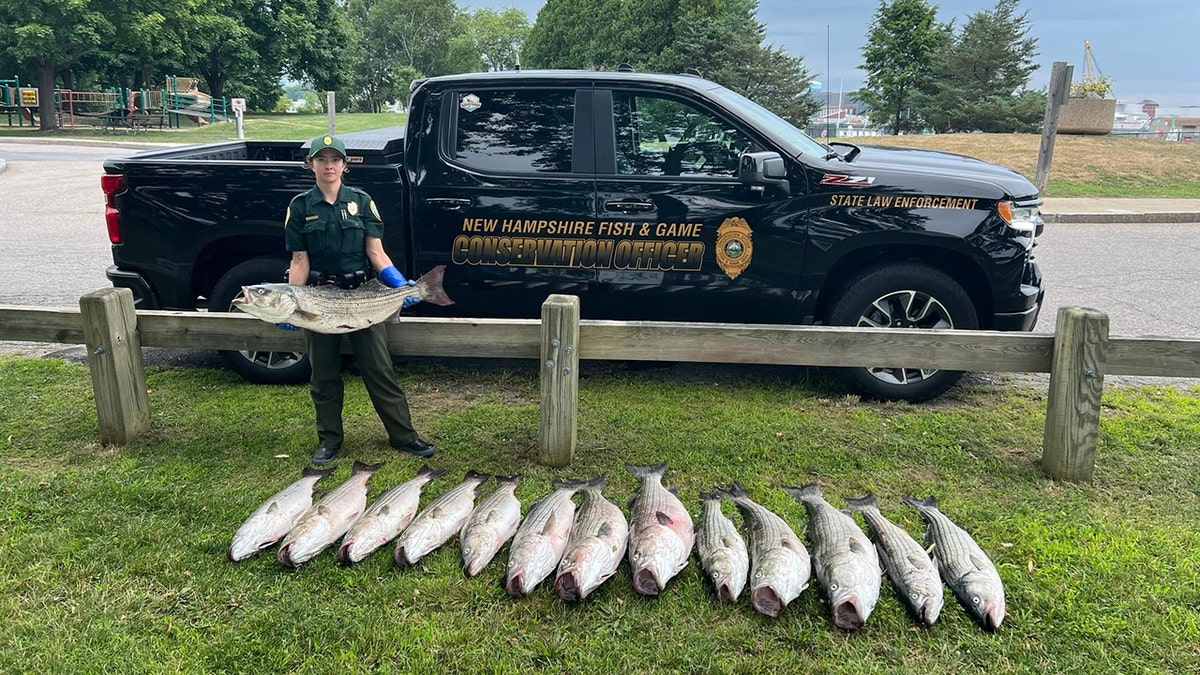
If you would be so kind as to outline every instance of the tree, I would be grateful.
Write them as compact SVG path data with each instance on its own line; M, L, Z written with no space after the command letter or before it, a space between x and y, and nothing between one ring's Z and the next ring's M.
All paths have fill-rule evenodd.
M40 0L33 2L18 0L0 0L0 44L9 57L22 66L34 68L39 95L39 126L43 131L57 127L54 90L58 74L79 60L83 54L112 35L112 24L95 8L90 0Z
M919 129L921 124L913 109L913 97L923 87L929 87L933 76L933 65L938 52L946 46L953 26L936 22L937 7L923 0L881 0L868 29L867 43L862 50L864 62L860 67L867 72L865 86L854 95L870 108L868 115L873 123L889 126L893 134Z
M621 14L621 0L547 0L546 4L541 8L525 42L521 54L524 68L579 68L590 69L606 67L615 68L622 60L617 23L612 20Z
M510 7L500 12L489 8L481 8L472 13L462 13L459 17L458 34L451 43L452 61L456 71L463 72L512 70L520 65L521 48L530 31L528 16L521 10Z
M1044 94L1025 90L1031 73L1036 69L1037 39L1028 36L1030 28L1026 12L1018 12L1019 0L998 0L992 10L982 10L971 15L950 46L936 59L934 84L915 98L917 107L932 128L939 131L960 131L1011 132L1036 130L1041 123L1044 113Z

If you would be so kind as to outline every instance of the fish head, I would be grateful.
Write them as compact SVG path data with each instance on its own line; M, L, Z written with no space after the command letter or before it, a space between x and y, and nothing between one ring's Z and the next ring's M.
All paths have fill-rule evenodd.
M499 538L491 528L483 527L475 527L466 532L460 541L461 550L465 574L469 577L477 576L488 563L492 560L499 548Z
M638 535L634 544L630 549L629 560L634 576L633 583L636 591L644 595L657 595L671 578L685 565L690 550L673 530L665 526L650 526Z
M989 574L968 573L962 580L959 596L962 603L971 614L985 629L994 631L999 628L1006 614L1006 603L1003 588L998 579Z
M229 560L236 562L246 559L264 549L273 545L279 540L279 536L264 536L244 535L238 534L232 541L228 555Z
M566 554L559 566L555 587L556 593L565 600L582 600L603 582L607 577L604 573L608 570L613 554L612 548L600 539L592 538L572 547Z
M390 538L383 525L378 518L369 518L358 521L344 537L337 551L337 559L344 564L351 564L359 562L369 554L384 544Z
M906 591L906 602L915 617L927 625L933 625L937 620L944 605L944 596L941 583L938 578L927 579L923 578L909 580Z
M514 542L506 567L505 588L510 595L523 596L531 592L554 568L558 561L558 555L562 549L555 549L549 538L541 535L530 535L518 542Z
M414 565L442 541L439 528L431 519L417 519L403 532L398 540L394 556L397 563L404 565Z
M784 547L765 550L760 556L753 569L751 600L756 610L769 616L775 617L807 587L811 571L810 559Z
M292 318L299 304L295 294L295 287L288 284L275 283L271 284L261 284L242 287L242 294L233 299L232 306L265 321L273 323L280 323Z
M723 549L714 552L709 561L707 574L714 587L721 602L734 603L745 585L747 576L747 566L733 552L727 549Z
M327 518L318 516L303 519L287 536L285 540L281 545L277 554L277 560L282 564L288 567L296 567L313 558L330 543L333 537L332 525Z

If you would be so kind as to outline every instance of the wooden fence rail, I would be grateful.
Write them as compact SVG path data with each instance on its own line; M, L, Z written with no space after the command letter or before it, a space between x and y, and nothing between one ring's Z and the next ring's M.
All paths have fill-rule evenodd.
M541 319L409 318L389 326L389 346L394 355L541 359L542 387L540 460L555 467L569 463L574 454L579 361L594 359L767 364L813 366L897 366L979 371L1052 373L1042 467L1051 477L1089 482L1094 466L1103 375L1200 377L1200 338L1108 336L1107 316L1092 309L1062 308L1054 335L987 331L892 329L738 324L580 320L575 296L549 296ZM134 310L128 289L105 288L81 297L83 310L0 305L0 340L88 344L90 361L113 351L113 342L130 357L101 370L91 367L97 404L108 407L100 419L102 440L127 443L148 425L148 413L135 397L145 389L141 360L132 356L135 346L204 349L304 351L303 335L278 329L256 318L234 314ZM120 319L85 318L96 313L132 316L124 336L117 335ZM86 336L85 322L110 327Z

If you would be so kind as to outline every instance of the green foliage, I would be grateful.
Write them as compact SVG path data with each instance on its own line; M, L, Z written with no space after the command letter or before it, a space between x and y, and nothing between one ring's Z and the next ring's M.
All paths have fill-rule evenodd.
M624 59L620 27L612 18L621 16L621 0L548 0L541 9L521 49L523 68L555 68L614 69Z
M548 492L551 479L608 473L607 497L623 505L636 489L623 464L669 461L666 482L695 514L698 491L737 481L802 534L807 517L778 487L818 480L833 503L874 490L887 514L918 537L922 525L899 498L905 492L936 495L947 513L973 534L997 566L1006 585L1009 617L994 635L979 630L950 596L937 625L919 629L905 613L887 583L866 628L850 634L834 628L815 582L776 620L756 614L744 596L734 605L719 605L692 560L658 599L634 594L626 564L583 604L562 603L544 582L528 599L508 598L499 586L506 550L477 579L464 578L454 542L407 570L395 567L386 548L353 567L339 567L328 550L296 572L278 567L271 550L236 565L223 558L234 529L267 496L298 477L312 447L312 410L306 386L251 386L222 371L150 369L151 432L123 448L99 446L87 366L50 359L0 359L0 409L22 413L0 417L0 561L0 670L7 672L779 672L899 673L1195 672L1200 665L1195 599L1200 596L1200 495L1194 478L1200 469L1200 390L1105 388L1095 486L1049 482L1037 471L1046 390L1008 385L964 387L923 405L863 403L781 368L682 366L635 372L616 364L584 363L577 454L569 469L553 470L536 463L538 384L533 366L409 364L399 370L419 426L442 450L430 464L449 472L426 487L423 505L458 481L467 469L524 476L516 493L525 505ZM386 463L371 481L371 496L412 476L422 461L390 451L360 380L351 377L346 392L347 445L324 489L347 477L350 460Z
M921 130L922 121L914 109L914 100L921 88L930 86L936 57L950 43L953 27L949 24L938 24L936 20L937 8L924 0L881 0L868 29L867 43L862 50L864 62L862 67L867 73L865 86L854 95L869 107L868 116L874 124L888 126L894 134Z
M1105 76L1102 75L1094 78L1085 78L1071 83L1070 92L1070 97L1081 98L1104 98L1110 95L1113 90L1113 83Z
M998 0L993 10L982 10L971 15L952 41L936 57L932 77L913 98L913 104L926 124L936 131L1028 132L1040 128L1044 112L1045 94L1024 90L1029 78L1036 68L1037 40L1029 36L1028 11L1017 13L1019 0Z
M469 13L460 13L458 33L451 44L451 52L459 55L454 58L456 69L464 72L512 70L520 64L520 50L530 31L528 15L512 6L501 11L488 8L481 8Z

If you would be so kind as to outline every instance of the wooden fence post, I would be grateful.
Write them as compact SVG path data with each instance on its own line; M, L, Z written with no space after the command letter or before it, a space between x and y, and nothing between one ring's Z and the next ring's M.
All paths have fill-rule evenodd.
M104 288L82 296L79 303L102 443L126 444L150 428L150 420L144 364L138 333L132 291L122 288Z
M1108 347L1109 317L1102 312L1090 308L1064 307L1058 310L1056 333L1054 343L1044 435L1042 466L1045 473L1052 478L1091 483L1094 470L1099 427L1100 406Z
M580 306L578 296L553 294L542 304L541 319L541 349L539 462L545 465L559 467L566 466L572 461L577 439L579 336Z
M1034 182L1039 192L1044 192L1047 184L1057 132L1060 107L1068 101L1073 74L1073 67L1062 61L1057 61L1052 64L1051 78L1048 93L1041 140Z

